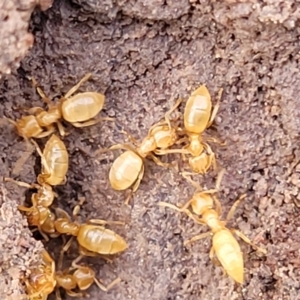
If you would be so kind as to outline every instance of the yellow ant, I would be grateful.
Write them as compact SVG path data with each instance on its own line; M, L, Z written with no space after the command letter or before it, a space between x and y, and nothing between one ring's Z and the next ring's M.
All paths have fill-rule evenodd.
M211 126L216 116L219 107L219 103L222 95L223 89L220 89L218 96L217 103L212 111L212 107L211 96L205 85L202 85L192 93L186 104L184 112L184 125L185 129L180 132L188 136L188 144L182 149L171 149L163 152L157 150L156 155L163 155L169 153L176 153L189 154L193 157L189 157L189 165L194 172L202 174L206 173L211 166L216 170L216 162L215 155L209 145L206 141L218 141L213 138L206 138L204 142L202 135L205 130L206 129ZM186 138L184 138L178 142L182 142L186 140Z
M74 297L82 297L84 294L73 291L73 289L78 288L81 292L87 289L95 282L100 289L107 292L110 289L116 284L120 282L120 278L115 279L110 285L105 288L95 276L95 272L90 267L78 265L74 260L71 267L64 271L56 271L55 262L47 251L45 249L42 254L42 264L30 270L30 276L24 280L26 288L26 299L35 300L46 300L51 293L56 289L56 299L60 300L61 298L59 291L59 288L64 288L69 296Z
M113 189L118 190L125 190L132 187L131 192L124 203L128 204L131 197L138 188L143 177L144 171L144 158L149 157L158 165L164 167L170 166L169 164L161 162L155 155L159 148L160 155L166 153L170 147L176 143L177 139L177 135L176 128L173 127L170 120L170 115L179 105L182 101L180 98L175 104L165 115L164 120L153 125L149 130L148 135L144 138L140 144L127 132L123 131L130 139L134 146L126 144L118 144L109 148L109 150L122 149L127 150L118 157L114 162L109 173L109 180ZM107 151L102 149L96 152L102 152Z
M43 153L40 149L36 142L32 140L40 157L41 157L42 171L40 175L39 174L37 179L40 184L46 183L53 186L58 185L65 184L66 180L66 175L68 170L69 164L69 156L68 152L64 143L57 135L53 134L46 144L44 148Z
M219 191L220 186L225 170L223 169L219 174L215 189L204 190L194 181L188 176L192 173L185 173L181 174L196 188L196 190L192 198L184 205L180 208L171 204L163 202L159 202L160 206L171 208L180 212L184 212L197 223L209 226L211 232L198 235L185 242L185 245L192 242L202 239L212 234L212 247L209 255L212 260L214 260L214 254L215 254L226 273L238 283L243 284L244 280L244 267L243 256L239 245L233 234L234 233L257 250L265 254L266 254L266 250L254 245L244 234L237 230L233 229L229 229L225 226L233 215L238 205L246 196L244 193L234 204L230 210L225 221L220 221L221 211L221 205L218 199L212 195ZM188 208L190 206L191 206L192 213ZM213 208L215 203L216 209ZM199 218L195 215L202 216Z
M67 150L63 142L54 134L53 134L46 144L43 153L42 152L36 142L32 140L42 161L42 172L38 175L37 180L38 183L29 184L24 182L14 180L10 178L4 178L5 181L12 182L20 186L30 188L36 188L37 192L32 195L32 207L26 207L22 205L18 206L19 210L26 212L29 225L38 227L39 232L41 233L45 240L49 240L45 233L53 237L57 236L54 225L55 216L49 209L53 202L54 198L57 194L53 190L51 186L65 183L69 164L69 158Z
M97 254L104 255L110 255L119 253L127 249L128 246L124 239L113 231L105 228L105 227L99 225L112 224L118 224L123 225L123 222L113 221L106 221L98 219L90 219L86 224L81 224L76 221L72 222L67 212L59 208L56 208L56 214L57 218L54 222L56 231L61 234L71 235L77 238L77 240L80 246L80 257L84 256L96 256ZM86 198L82 198L79 204L73 209L73 217L76 219L82 205ZM63 254L68 250L72 243L74 237L72 237L63 248L61 254L60 261L59 263L61 264Z
M65 131L60 120L63 119L76 127L84 127L93 125L103 120L108 120L112 121L114 119L108 118L99 118L95 119L96 115L102 110L105 101L105 97L103 94L92 92L77 93L76 95L72 96L79 88L81 85L91 77L91 73L88 73L73 87L61 98L57 104L52 104L41 88L38 87L35 79L32 79L33 83L44 102L49 106L47 111L40 107L34 107L28 110L31 115L21 117L19 120L15 121L8 118L9 122L16 126L19 135L20 135L26 139L31 138L43 138L53 133L55 129L52 124L56 123L58 127L59 131L62 136L66 135Z

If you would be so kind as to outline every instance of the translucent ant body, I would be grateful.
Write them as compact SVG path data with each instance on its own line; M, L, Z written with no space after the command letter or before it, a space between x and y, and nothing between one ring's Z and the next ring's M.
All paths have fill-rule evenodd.
M124 251L128 247L127 244L123 238L111 230L107 229L103 226L99 225L109 224L107 223L124 224L121 222L109 222L97 219L90 220L85 224L80 224L76 221L72 222L68 213L61 209L57 208L56 210L56 214L58 218L54 221L56 231L61 234L71 235L77 238L77 240L80 246L80 254L88 256L96 256L97 254L106 255L110 255L118 253ZM74 218L79 213L80 207L84 200L80 204L75 207L73 211ZM64 247L61 255L68 250L72 242L72 237Z
M100 282L95 276L95 272L90 267L78 265L76 263L72 263L72 267L64 271L56 271L55 262L45 249L42 254L43 258L42 264L30 270L30 276L24 280L26 288L27 297L25 298L32 300L46 300L50 294L56 290L56 300L62 300L59 292L59 288L63 288L66 290L67 294L73 297L82 297L84 293L72 291L77 288L81 291L86 290L95 282L100 289L104 291L107 291L120 281L119 277L106 287L100 283Z
M55 272L55 262L45 249L43 252L43 263L37 267L31 270L31 273L28 278L25 279L26 291L27 295L30 300L47 300L49 294L51 294L54 290L56 285Z
M26 212L29 225L38 227L38 229L45 239L49 240L45 233L50 235L53 237L58 236L54 226L55 215L51 212L49 208L52 204L55 196L58 196L53 190L51 185L55 185L64 183L66 179L66 175L69 164L69 159L67 150L64 144L57 136L53 134L46 144L43 153L41 151L38 145L33 140L38 153L41 157L42 163L42 173L37 178L38 184L30 184L23 182L14 180L9 178L5 178L6 181L14 182L20 186L30 188L37 188L37 193L32 194L32 205L30 208L20 205L19 209Z
M40 184L44 182L48 184L53 186L63 184L66 182L66 176L69 166L69 155L65 145L61 139L57 135L53 134L46 144L42 153L38 145L33 141L31 141L35 144L37 151L41 158L42 167L42 171L37 180Z
M205 142L210 140L215 141L213 138L208 138L204 142L202 135L205 130L206 129L211 126L219 108L219 103L223 90L221 89L218 96L218 101L213 110L212 107L211 96L205 85L202 85L191 94L186 104L184 112L184 125L185 129L180 131L188 136L188 144L184 146L184 149L171 149L163 153L159 151L155 154L160 155L171 153L175 153L190 154L189 161L190 168L195 172L203 174L206 173L211 166L216 167L215 155L210 146ZM186 141L185 137L180 141Z
M129 134L125 132L132 142L135 147L125 144L118 144L111 147L110 150L119 149L123 149L128 150L121 154L114 162L109 173L109 180L113 189L118 190L125 190L132 187L132 193L126 198L126 203L128 203L132 195L138 188L143 177L144 171L144 158L149 157L157 164L164 167L169 166L169 164L163 163L154 155L159 150L160 155L167 153L167 149L174 145L177 140L177 135L176 130L172 125L170 119L170 114L178 107L182 100L180 98L176 103L165 115L165 120L154 124L150 129L147 135L140 144ZM103 153L103 150L98 151Z
M56 291L56 299L61 299L59 291L60 287L66 290L67 294L72 297L82 297L88 295L81 292L75 292L74 289L79 289L79 291L86 291L94 282L101 290L106 291L110 290L114 285L120 282L120 278L116 279L106 287L100 283L100 281L96 278L95 271L88 266L84 266L78 265L73 263L71 268L65 271L61 272L62 271L56 271L55 278L57 282Z
M56 231L54 225L55 215L51 212L49 208L52 204L55 197L58 195L53 191L51 186L45 183L35 184L37 183L30 184L23 182L14 180L10 178L4 178L4 181L11 182L23 187L31 189L37 189L37 192L32 194L31 200L33 205L30 207L26 207L22 205L18 205L18 209L26 213L28 222L30 226L37 226L39 231L46 240L48 240L47 234L53 237L57 236Z
M234 229L227 229L226 224L233 215L240 201L245 198L246 195L242 195L235 203L230 210L225 221L220 221L221 211L221 205L218 199L211 194L218 192L224 170L218 175L218 177L215 189L202 191L201 187L184 173L183 176L197 189L192 198L181 208L164 202L159 203L160 206L168 207L176 210L180 212L185 212L190 217L198 223L209 226L211 232L205 233L194 237L185 243L186 244L206 237L212 234L212 246L209 257L213 260L215 254L226 273L238 283L243 284L244 280L244 267L243 256L239 245L232 233L234 233L257 250L265 254L266 254L266 250L258 247L252 243L246 236L239 231ZM190 205L193 212L193 214L187 209ZM216 205L216 209L213 208L214 204ZM201 216L201 218L196 217L195 215Z
M32 138L42 138L52 134L55 130L52 124L56 123L58 127L59 131L63 137L66 133L61 123L61 119L64 119L76 127L83 127L90 126L97 123L102 120L113 120L110 118L95 119L96 115L102 110L105 100L105 96L102 94L94 92L89 92L79 93L71 97L71 95L75 93L82 84L90 78L91 73L88 73L60 99L58 103L53 105L51 102L41 89L42 88L37 87L37 83L33 78L33 82L36 87L39 94L43 100L48 105L48 109L47 111L40 107L33 107L28 111L33 115L25 116L16 121L9 119L7 120L16 126L19 135L23 136L25 139Z

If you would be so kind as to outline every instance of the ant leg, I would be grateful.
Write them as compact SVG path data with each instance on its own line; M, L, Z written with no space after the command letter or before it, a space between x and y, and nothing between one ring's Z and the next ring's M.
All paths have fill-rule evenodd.
M78 264L82 259L84 256L84 254L80 254L75 260L73 260L71 265L72 269L71 267L70 270L77 269L81 267L82 266Z
M203 191L202 187L196 182L191 178L191 175L194 175L194 173L188 172L183 172L181 173L182 177L184 177L196 190L197 191Z
M44 109L40 107L33 107L29 109L28 108L28 113L33 115L38 114L44 111Z
M3 121L6 120L10 123L16 127L18 127L17 122L9 118L5 117L4 116Z
M36 208L34 206L28 207L26 207L22 205L18 205L18 209L21 211L30 212L30 213L35 211Z
M100 281L98 279L94 278L94 281L101 290L106 291L110 290L113 287L117 284L121 282L121 280L119 277L117 278L107 286L106 287L100 283Z
M78 293L80 292L75 292L71 290L66 290L66 293L71 297L81 297L88 296L88 294Z
M156 155L160 155L173 154L179 154L177 153L186 154L190 154L190 151L186 149L161 149L153 151Z
M64 127L60 121L58 121L56 122L60 135L63 137L67 135L67 134L64 128Z
M180 208L172 204L165 202L158 202L158 205L162 207L168 207L179 212L183 212L184 211Z
M226 223L232 218L235 212L235 211L240 203L246 196L246 194L244 194L240 196L235 202L230 209L227 215L226 219Z
M183 138L182 138L176 141L175 144L181 144L185 142L188 142L189 140L189 138L185 137Z
M242 239L244 240L244 242L248 243L250 245L256 250L263 253L263 254L267 254L267 253L266 249L264 249L252 243L250 239L247 237L241 232L235 229L231 229L231 233L232 232Z
M71 96L72 94L76 92L81 85L90 78L92 74L91 73L87 73L80 81L67 92L63 98L67 98Z
M214 254L215 254L214 248L212 246L209 253L209 256L213 264L218 267L221 266L220 262L217 260Z
M51 272L54 273L55 273L55 263L53 259L50 255L45 249L43 252L43 258L44 262L46 262L48 264L52 263L51 264Z
M195 190L198 191L204 194L213 194L219 191L216 189L203 190L201 186L188 175L195 175L192 173L187 172L183 172L181 173L182 177L183 177L192 184L193 187L197 189Z
M91 219L89 220L85 223L90 224L95 224L104 225L109 224L120 225L124 226L125 224L124 222L120 221L109 221L98 219Z
M49 107L53 106L52 105L51 102L48 97L47 97L43 91L38 85L37 81L32 77L31 79L34 87L36 88L38 93L42 99L48 106Z
M187 150L188 145L185 145L180 153L182 154L182 159L183 161L187 161L186 154L190 154L190 152L191 151ZM183 138L182 138L176 141L174 144L176 145L180 144L179 145L185 142L188 142L189 140L189 139L185 137Z
M5 177L4 176L4 181L9 182L15 183L16 184L22 187L28 188L31 189L40 189L40 186L39 185L34 183L30 184L29 184L25 182L15 180L11 178Z
M37 138L43 138L48 136L54 132L55 130L56 129L52 126L48 126L46 131L43 132L36 136L34 137Z
M138 142L130 133L124 130L121 130L121 133L127 136L128 139L136 146L138 146L139 143Z
M183 205L178 205L178 208L179 206L182 211L188 209L188 208L191 204L193 202L193 198L192 198Z
M210 157L209 166L212 166L212 169L215 170L217 169L217 164L216 160L215 155L216 154L212 153L208 156Z
M222 180L225 173L225 169L222 169L219 173L216 181L216 185L215 187L217 191L219 191L221 183Z
M55 208L55 213L57 217L58 218L62 219L66 219L70 221L70 217L68 213L64 210L58 207Z
M214 196L212 197L216 207L216 211L219 217L220 215L221 217L222 211L222 207L220 202L218 198Z
M221 88L218 93L217 100L217 102L211 114L211 116L208 124L206 128L210 127L213 122L215 118L220 105L220 101L222 96L223 90L223 88Z
M63 265L63 259L65 252L67 252L69 249L73 241L73 237L71 237L68 242L64 245L60 252L60 254L58 262L58 269L61 270Z
M56 300L62 300L60 292L59 287L56 287L55 290Z
M203 147L205 151L206 151L208 156L211 156L209 155L213 154L213 152L209 144L205 143L203 143Z
M133 193L132 189L128 194L124 202L125 205L129 205L130 201L133 196L134 191Z
M136 181L131 189L130 193L128 195L125 200L125 205L129 205L129 203L133 195L137 190L142 180L144 173L144 166L143 164L141 171L138 176L138 177Z
M50 174L51 172L44 155L43 154L40 148L36 142L32 139L31 140L31 141L34 145L36 149L36 150L41 158L42 164L45 169L47 174Z
M100 257L107 261L108 263L112 263L114 261L110 259L103 255L90 251L83 247L79 245L79 250L80 256L76 259L74 265L72 262L72 268L69 269L71 270L73 268L79 268L83 266L77 264L84 256L93 257ZM81 257L80 259L78 258Z
M191 201L189 201L181 208L177 207L177 206L164 202L159 202L158 205L162 207L168 207L175 210L179 212L183 212L185 213L192 219L197 223L203 225L207 224L201 219L192 214L189 210L185 208L189 206Z
M226 144L226 143L224 140L223 142L217 138L211 138L213 137L207 138L205 136L204 141L207 142L211 142L220 144L221 146L225 146Z
M121 149L135 152L135 150L131 145L127 144L117 144L112 146L108 149L111 150Z
M41 227L42 226L38 226L38 230L42 237L44 238L45 242L48 242L49 241L49 237L44 233Z
M159 159L152 154L150 152L148 156L159 166L164 167L166 167L167 168L172 166L172 164L168 163L164 163Z
M99 117L100 118L90 120L85 122L77 122L71 123L73 126L78 128L91 126L103 121L115 121L115 119L114 118L106 117L105 118Z
M193 242L194 242L207 237L211 235L213 233L209 232L208 232L195 236L192 238L186 241L184 241L184 246L185 246L190 243Z
M170 130L172 128L170 118L170 116L181 103L182 101L182 99L178 99L171 109L165 113L165 120Z

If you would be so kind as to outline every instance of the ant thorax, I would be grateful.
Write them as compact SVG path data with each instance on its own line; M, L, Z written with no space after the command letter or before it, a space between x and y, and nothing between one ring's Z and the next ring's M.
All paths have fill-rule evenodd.
M223 229L224 229L224 227L223 223L219 220L219 216L215 210L211 209L205 211L202 216L203 221L209 226L213 234L214 233L215 233Z
M138 153L141 157L145 158L148 154L156 149L156 143L154 138L152 137L146 137L142 142L139 148L138 149Z
M201 136L199 134L195 134L191 133L189 135L189 139L190 143L187 148L193 156L198 156L203 152L204 148L202 142Z

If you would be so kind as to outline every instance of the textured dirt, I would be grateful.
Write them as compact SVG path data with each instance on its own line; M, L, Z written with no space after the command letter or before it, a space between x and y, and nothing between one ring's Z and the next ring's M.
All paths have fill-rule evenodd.
M29 48L33 45L34 39L32 33L28 32L28 27L31 15L35 7L38 6L43 11L51 7L53 0L24 0L20 1L16 0L8 0L0 2L0 34L2 46L0 49L0 79L3 74L10 74L14 70L20 66L20 62L27 53Z
M1 290L0 295L1 299L21 299L25 294L23 287L20 283L20 277L28 275L28 269L41 262L40 258L43 247L42 243L35 240L32 236L28 228L28 224L17 208L17 203L16 199L7 197L7 191L3 185L1 185L0 208L0 224L1 236L0 234L1 250L0 259L1 263L0 284Z
M35 6L35 0L25 0L21 1L2 1L0 4L0 34L2 42L2 46L0 52L0 74L10 74L12 69L19 67L20 61L25 55L33 43L33 35L28 32L28 25L31 14Z
M43 105L41 100L32 86L29 77L35 77L48 95L54 99L65 93L87 72L92 72L94 77L80 89L105 92L107 102L101 115L117 118L117 123L105 122L89 128L78 129L66 124L69 134L64 140L71 154L67 185L55 189L60 194L56 205L71 211L79 197L85 196L87 200L81 212L81 219L96 218L126 221L126 226L111 227L128 241L129 249L110 264L99 259L87 259L97 272L97 277L107 284L119 275L123 282L106 294L94 287L89 290L91 299L155 299L159 300L196 299L299 299L299 250L300 242L299 199L300 175L298 142L299 134L299 98L300 86L299 63L299 3L294 1L188 1L116 1L78 1L56 1L50 10L33 12L30 27L36 41L16 73L5 77L0 82L1 96L0 115L15 119L24 114L24 108ZM268 250L267 256L263 256L241 241L245 262L246 281L242 287L237 285L209 260L210 238L183 247L184 240L207 230L179 213L157 206L157 202L184 203L193 195L193 189L174 169L162 169L150 161L146 163L144 180L134 197L131 208L124 206L125 193L114 192L108 184L108 171L113 160L120 152L95 155L97 150L125 140L119 129L125 128L138 139L142 139L150 126L161 118L178 96L187 98L190 92L205 82L214 98L222 86L224 93L214 127L207 132L226 141L226 146L213 145L219 162L226 170L219 197L225 214L240 194L247 193L247 198L242 202L230 224ZM2 175L15 177L28 182L34 181L40 169L38 155L31 155L20 172L14 168L17 159L22 156L26 146L10 124L2 123L1 128ZM23 203L26 189L9 186L15 195L7 197ZM214 186L215 174L210 173L203 178L197 177L198 182L209 188ZM45 246L52 254L62 242L58 238ZM77 257L75 249L68 259ZM170 160L179 158L170 155Z

